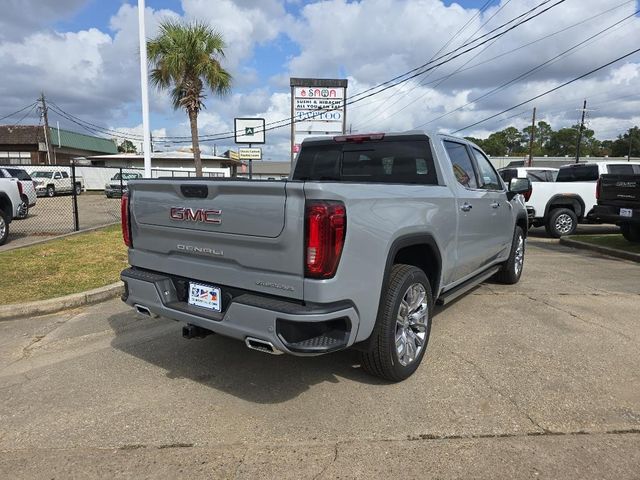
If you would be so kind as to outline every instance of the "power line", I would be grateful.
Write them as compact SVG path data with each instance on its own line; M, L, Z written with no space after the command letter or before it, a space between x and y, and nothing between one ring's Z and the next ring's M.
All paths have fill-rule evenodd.
M372 97L394 87L426 73L482 46L495 39L500 37L565 2L567 0L559 0L532 16L525 18L528 14L532 13L553 0L545 0L534 7L486 33L464 44L457 48L393 78L356 94L341 105L336 105L333 109L319 111L317 115L330 111L334 111ZM108 133L116 137L128 139L135 139L137 135L123 135L122 133L89 124L64 112L58 107L56 111L59 115L93 133L97 132ZM200 141L205 142L218 141L235 137L235 130L212 134L199 136ZM264 132L289 126L297 121L293 116L276 121L270 122L265 126ZM171 137L167 136L161 139L175 143L187 143L191 140L175 140L181 138L190 139L190 136ZM518 20L520 20L503 31L491 36L495 32ZM487 39L474 46L469 46L486 37ZM439 63L432 64L442 59L446 59ZM466 47L470 47L462 51L458 51ZM265 128L269 124L270 128Z
M426 82L427 78L431 75L427 75L421 82L416 82L416 84L400 98L390 105L389 108L395 105L417 88L432 83L436 83L435 88L452 76L463 67L470 62L474 58L470 58L468 61L451 74L440 78L433 82ZM512 1L508 0L503 4L475 31L464 41L466 42L470 39L492 20L495 16ZM376 115L384 105L384 103L377 108L377 109L362 122L360 122L360 125L367 125ZM385 118L389 118L399 113L415 103L415 101L414 100ZM479 56L494 44L498 39L485 47L478 55ZM424 92L416 101L424 97L429 92ZM399 93L398 91L387 100L389 100Z
M433 60L440 53L457 37L465 30L470 23L482 14L494 0L487 0L473 17L468 20L439 50L433 54L429 61ZM366 125L384 106L384 105L401 92L399 89L393 95L384 100L384 102L375 109L365 120L359 123ZM463 41L463 43L468 41L483 27L507 4L512 0L508 0L505 4L498 9L498 11L482 24L479 28ZM420 84L416 84L411 90L403 95L403 98L416 88ZM392 106L396 104L399 100L390 105ZM359 106L363 106L367 104L362 104ZM353 108L359 108L357 106Z
M38 102L34 102L26 106L15 112L9 114L2 117L0 117L0 121L5 119L16 115L30 108L30 107L34 107L37 103Z
M318 115L327 111L334 111L339 109L346 105L350 105L379 94L397 85L419 76L441 65L443 65L489 42L494 39L504 35L510 31L531 20L562 3L567 0L560 0L533 16L525 19L494 36L490 37L476 46L471 47L437 64L431 66L425 70L411 75L401 80L394 84L389 84L385 81L386 86L378 91L371 91L379 87L373 87L365 91L371 92L359 98L353 98L342 105L338 105L329 110L322 110ZM296 121L293 116L279 121L270 122L271 127L263 129L264 132L289 126ZM223 136L227 133L235 135L235 131L231 131L213 135L220 135L213 138L209 138L199 137L201 142L216 141L233 138L236 135ZM186 143L189 141L174 141L174 143ZM410 71L415 71L419 68L417 68ZM281 123L280 126L275 124ZM549 2L547 1L542 4ZM401 76L395 78L403 77Z
M640 12L638 9L637 11L603 29L580 42L565 50L559 54L536 66L478 97L470 101L463 105L442 114L434 118L415 127L417 129L425 126L461 110L470 105L475 104L480 100L490 96L521 80L530 76L537 71L557 61L579 47L584 45L597 37L630 19Z
M640 47L607 63L591 70L581 75L559 85L542 93L517 104L502 111L454 131L454 134L478 125L505 113L515 109L562 88L579 80L586 77L634 54L640 52Z
M552 1L546 0L534 7L486 33L459 47L391 79L353 95L350 100L336 106L332 109L319 111L318 115L330 111L338 110L347 105L357 103L419 76L478 48L494 39L502 36L548 11L567 0L560 0L541 11L530 17L522 19L524 17ZM287 127L296 122L294 116L267 123L264 131ZM210 141L234 138L236 131L229 131L200 136L201 141ZM518 20L521 20L504 31L491 36L493 33ZM491 37L478 44L460 52L458 51L469 46L487 36ZM451 55L451 57L441 62L431 66L430 65ZM176 141L173 143L188 143ZM181 138L191 138L185 136Z

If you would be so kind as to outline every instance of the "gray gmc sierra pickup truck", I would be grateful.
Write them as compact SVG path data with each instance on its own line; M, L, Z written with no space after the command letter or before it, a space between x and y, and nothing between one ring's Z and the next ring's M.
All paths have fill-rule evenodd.
M288 181L229 181L199 178L130 180L128 194L122 197L122 228L131 266L120 274L126 288L122 299L143 315L167 317L184 323L183 335L188 338L217 333L244 341L249 348L275 354L318 355L353 346L361 351L364 370L392 381L404 380L416 370L426 351L435 303L445 303L492 276L503 283L516 284L523 270L527 217L522 196L531 186L529 179L513 179L508 189L481 149L463 139L421 132L313 138L305 140Z

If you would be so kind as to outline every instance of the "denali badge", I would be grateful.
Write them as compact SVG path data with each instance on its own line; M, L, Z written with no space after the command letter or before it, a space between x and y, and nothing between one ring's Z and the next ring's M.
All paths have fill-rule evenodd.
M218 250L206 247L200 247L189 245L177 244L177 249L183 251L198 253L202 253L212 255L219 256L223 256L224 254L222 250Z
M188 221L205 223L216 224L221 224L222 220L221 221L222 210L210 209L195 209L180 207L171 207L170 214L171 219L181 221Z

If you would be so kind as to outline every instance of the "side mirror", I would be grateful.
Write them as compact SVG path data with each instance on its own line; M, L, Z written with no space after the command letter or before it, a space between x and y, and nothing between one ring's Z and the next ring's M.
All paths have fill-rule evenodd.
M511 201L516 195L521 194L525 196L525 200L528 200L531 194L532 190L532 186L531 181L527 178L512 178L509 183L509 188L507 194L508 200Z

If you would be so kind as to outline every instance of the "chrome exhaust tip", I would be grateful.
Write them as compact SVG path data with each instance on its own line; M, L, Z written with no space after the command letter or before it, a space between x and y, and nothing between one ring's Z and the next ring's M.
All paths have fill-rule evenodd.
M267 341L262 340L252 337L246 337L245 343L249 349L251 349L274 355L278 355L283 353L283 352L274 347L272 343Z
M139 304L135 304L134 307L139 314L154 318L158 317L158 315L150 311L148 307Z

